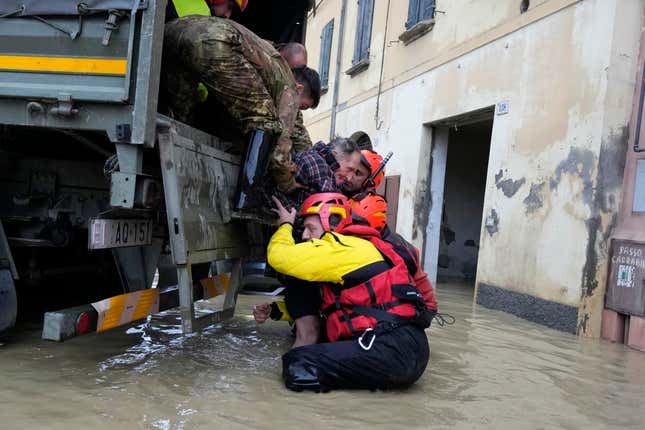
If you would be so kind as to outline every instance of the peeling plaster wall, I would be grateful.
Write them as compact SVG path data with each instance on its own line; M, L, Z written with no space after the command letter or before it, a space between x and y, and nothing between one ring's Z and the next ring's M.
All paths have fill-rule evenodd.
M597 155L597 174L591 211L592 215L586 222L588 231L587 256L582 275L582 301L579 318L578 332L595 337L600 335L600 316L604 303L605 290L608 273L609 239L615 226L621 201L622 184L629 134L630 105L634 94L640 37L640 32L626 24L637 20L642 25L643 3L636 1L619 2L621 7L616 7L610 55L610 66L605 70L607 78L606 96L603 102L603 114L599 153Z
M424 51L417 49L404 60L398 54L386 59L385 90L380 98L380 116L375 121L376 97L367 93L364 100L356 100L353 87L341 85L336 134L349 135L359 129L368 132L378 151L394 150L395 154L388 166L388 174L402 174L398 219L399 232L422 247L426 228L429 197L425 194L431 161L429 156L432 139L426 124L508 101L509 113L494 117L482 226L477 282L580 308L579 333L598 336L607 265L607 241L618 209L631 104L634 88L643 6L639 0L583 0L562 8L460 56L400 83L396 81ZM486 16L486 8L505 1L470 2L454 0L454 4L470 4L464 15L448 14L439 17L431 33L454 32L459 38L436 46L445 46L482 35L488 25L480 24L480 33L460 31L458 19L473 20L465 15ZM308 122L321 131L320 123L328 124L324 111L308 116ZM514 13L510 7L494 14L498 28ZM423 38L415 42L435 56L434 46ZM536 9L567 2L551 0L539 3ZM439 9L449 4L438 0Z

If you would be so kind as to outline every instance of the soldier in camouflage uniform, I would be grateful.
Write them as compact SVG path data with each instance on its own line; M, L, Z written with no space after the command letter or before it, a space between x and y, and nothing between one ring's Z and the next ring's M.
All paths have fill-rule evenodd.
M303 116L301 111L298 112L292 133L291 138L293 145L293 149L295 153L303 152L311 148L313 144L312 143L310 136L304 124Z
M201 82L206 86L211 97L216 97L227 109L243 133L249 136L245 164L241 172L240 197L236 203L237 210L251 209L262 203L253 200L257 185L268 167L279 190L288 193L298 188L294 178L295 166L291 159L293 138L301 139L302 132L293 132L299 110L317 106L320 94L320 82L316 72L306 67L290 70L288 64L270 44L236 22L215 17L187 16L168 23L166 27L164 42L164 83L169 114L180 121L191 123L198 99L195 93L196 83Z

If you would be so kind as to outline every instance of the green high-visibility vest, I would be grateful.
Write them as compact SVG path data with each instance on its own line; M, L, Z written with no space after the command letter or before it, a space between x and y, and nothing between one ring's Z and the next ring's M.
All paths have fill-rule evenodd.
M208 6L204 0L172 0L174 6L178 16L181 17L189 15L197 15L210 16L210 10Z
M210 9L204 0L172 0L174 6L178 16L179 17L190 15L196 15L211 16ZM201 83L199 83L197 89L197 97L200 102L206 101L208 94L207 88Z

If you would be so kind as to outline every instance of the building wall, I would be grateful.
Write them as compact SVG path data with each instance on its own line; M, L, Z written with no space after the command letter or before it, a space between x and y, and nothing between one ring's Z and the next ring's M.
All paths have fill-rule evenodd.
M507 102L508 114L494 116L481 234L477 282L567 306L579 312L577 332L598 336L607 265L607 242L618 209L643 12L641 0L554 0L532 1L529 11L520 15L518 0L438 0L434 28L427 34L406 46L397 39L403 30L407 8L390 2L387 34L384 27L388 1L376 0L369 69L353 77L340 74L336 135L350 135L358 129L368 132L378 152L395 151L387 174L401 174L401 188L398 216L398 231L421 247L425 237L430 198L426 193L432 136L429 126L444 119ZM315 39L331 14L340 12L341 0L323 0L309 19L308 42L311 66L318 65ZM320 108L305 115L312 138L328 139L332 90L324 96ZM349 0L341 71L351 66L356 3ZM386 46L381 93L377 95L382 47ZM333 47L332 68L336 58Z

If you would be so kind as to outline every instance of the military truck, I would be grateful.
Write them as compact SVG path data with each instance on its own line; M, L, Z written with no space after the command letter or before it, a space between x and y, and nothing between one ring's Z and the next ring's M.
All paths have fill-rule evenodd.
M187 332L232 315L241 275L241 259L262 251L263 229L259 222L239 219L231 211L231 199L235 189L240 161L230 142L157 114L166 0L0 0L0 333L10 328L23 316L36 316L72 306L76 311L53 322L60 338L88 329L87 304L112 296L150 289L159 273L158 288L177 284L183 331ZM251 1L245 13L233 17L263 37L278 42L303 41L307 11L311 6L308 0ZM194 308L195 280L220 270L232 273L222 309L197 318Z

